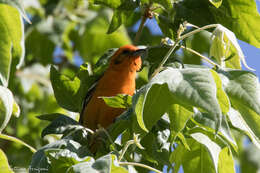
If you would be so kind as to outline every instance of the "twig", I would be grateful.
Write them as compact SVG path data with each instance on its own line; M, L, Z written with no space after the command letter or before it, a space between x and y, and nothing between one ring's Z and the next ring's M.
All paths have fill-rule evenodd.
M212 65L217 67L220 68L220 65L214 62L207 57L192 49L187 47L181 46L181 48L185 49L200 57L210 64L212 64Z
M148 169L157 173L162 173L162 172L158 170L147 165L141 164L142 163L130 162L118 162L119 165L129 165L142 167Z
M119 157L119 160L120 162L123 157L129 146L135 143L135 141L133 140L131 140L127 142L122 151L122 152Z
M174 44L167 53L164 57L160 64L159 64L158 68L156 68L151 77L152 78L158 73L159 73L162 67L168 59L169 57L180 42L186 38L191 36L192 35L202 31L210 28L214 28L218 26L220 24L210 24L212 25L207 25L203 27L196 29L186 34L185 34L176 40Z
M139 26L138 30L134 39L134 44L136 45L138 42L140 38L142 31L144 27L145 21L146 23L147 18L152 18L152 16L151 9L150 9L152 4L150 4L146 6L145 9L143 16L142 14L141 22Z

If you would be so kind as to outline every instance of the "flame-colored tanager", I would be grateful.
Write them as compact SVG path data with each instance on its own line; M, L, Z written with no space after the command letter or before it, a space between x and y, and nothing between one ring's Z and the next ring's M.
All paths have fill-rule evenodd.
M105 104L104 100L99 97L106 96L115 96L118 94L122 94L133 95L135 91L135 80L137 71L140 70L142 64L141 57L142 54L145 53L145 49L139 49L132 45L125 45L127 46L120 47L112 56L110 60L109 65L103 76L101 78L96 84L96 85L89 90L86 97L80 117L80 123L86 127L95 130L100 126L106 128L111 124L112 124L115 118L125 111L125 109L119 108L112 108Z

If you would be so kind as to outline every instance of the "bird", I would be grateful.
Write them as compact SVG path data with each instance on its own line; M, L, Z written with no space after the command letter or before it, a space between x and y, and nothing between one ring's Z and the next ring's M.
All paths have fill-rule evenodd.
M105 71L103 75L93 86L89 88L84 101L79 121L83 126L95 131L100 127L106 128L113 123L116 117L123 113L126 110L122 108L114 108L107 105L101 97L108 97L115 96L119 94L124 94L132 96L135 92L136 86L135 80L137 72L141 69L142 63L141 57L146 51L146 49L140 49L133 45L126 45L119 48L110 58L108 67Z

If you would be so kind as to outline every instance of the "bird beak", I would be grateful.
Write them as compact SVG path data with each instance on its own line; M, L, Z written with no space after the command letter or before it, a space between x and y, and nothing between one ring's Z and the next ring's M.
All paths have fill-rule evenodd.
M146 53L147 49L139 49L135 51L132 53L132 57L133 55L135 57L144 55Z

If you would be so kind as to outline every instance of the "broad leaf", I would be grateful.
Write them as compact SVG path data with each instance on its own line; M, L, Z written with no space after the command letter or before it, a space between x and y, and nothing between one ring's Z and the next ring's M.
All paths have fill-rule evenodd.
M83 59L94 63L94 59L100 56L107 50L111 48L121 47L122 46L128 44L132 43L131 42L124 28L121 28L111 34L106 34L107 30L107 27L109 23L107 17L110 11L102 11L104 12L100 12L100 15L94 18L94 19L87 23L82 32L76 35L76 39L72 39L75 43L75 49L78 50Z
M24 58L24 28L22 19L17 9L11 6L4 4L0 3L0 22L1 20L0 27L0 60L1 64L0 71L0 82L6 87L8 86L8 82L10 74L12 68L17 65L17 68L19 68Z
M70 151L71 150L65 149L46 149L45 152L46 157L48 158L51 166L51 171L56 172L65 172L69 170L73 165L83 162L89 162L93 161L93 158L89 157L91 156L88 156L81 158L77 155L78 154Z
M57 113L53 113L49 114L45 114L37 116L38 119L43 120L49 121L53 121L57 118L61 116L65 116L63 114Z
M223 67L231 65L235 66L237 64L231 63L235 61L229 62L230 60L235 58L239 58L239 60L235 60L240 62L240 59L246 68L250 70L255 70L249 67L248 67L247 63L246 63L244 55L236 39L236 37L233 32L229 30L221 25L218 25L213 32L213 41L210 50L210 56L213 56L222 67L223 65ZM238 68L241 69L240 64L239 64ZM231 56L233 57L228 57Z
M169 109L167 113L168 113L170 120L170 122L171 136L173 140L181 130L183 130L187 122L191 117L194 113L180 105L176 104L173 104Z
M228 1L223 1L223 2L220 8L216 9L210 8L212 9L210 9L216 20L215 24L216 23L219 23L226 27L234 32L239 39L244 41L259 48L260 48L260 30L258 26L257 28L257 25L260 21L260 16L257 10L257 8L255 0L226 0ZM252 32L252 28L254 28L254 32Z
M227 72L223 72L221 76L223 83L224 88L230 99L232 107L233 107L238 110L247 124L255 135L256 135L258 139L260 136L260 87L258 79L255 75L249 72L243 71L238 71L232 70Z
M95 161L91 160L90 162L83 162L75 165L70 168L69 172L75 172L80 173L89 172L94 173L105 172L122 173L126 173L128 172L126 168L122 167L119 166L115 155L109 155L111 154L101 157Z
M219 173L224 173L228 172L231 173L235 173L235 167L234 158L232 157L232 153L228 147L224 147L226 148L223 148L219 154L218 172Z
M0 134L1 133L8 123L11 117L13 110L13 106L15 103L12 92L9 89L2 86L0 86L0 112L1 120L3 120L3 122L1 122L0 130Z
M80 68L80 69L77 75L72 79L67 76L60 74L53 66L51 67L50 78L52 83L53 91L54 89L54 94L59 105L64 108L74 112L80 112L82 108L82 104L85 97L87 93L88 89L92 84L95 78L91 78L88 73L87 69L86 64L83 64Z
M260 138L254 134L254 133L249 125L248 125L239 112L232 108L231 108L227 115L228 115L230 121L233 126L239 129L248 135L252 142L253 143L260 149Z
M205 112L207 112L213 115L214 119L217 122L216 127L217 131L221 123L222 115L220 106L216 97L216 85L212 76L209 70L205 69L194 68L180 69L168 68L160 73L151 80L147 85L137 92L133 99L133 105L135 108L135 112L137 116L137 120L140 126L143 130L148 131L160 118L169 108L173 103L176 103L186 107L196 107Z
M222 2L222 0L208 0L217 8L219 8L221 6Z
M51 166L47 159L46 154L45 156L45 151L49 149L68 149L70 152L75 153L82 153L82 148L80 144L70 139L63 139L56 141L47 145L46 145L38 150L33 156L30 164L30 168L31 167L36 169L30 169L29 172L31 173L38 172L38 169L35 168L41 168L41 172L48 172L51 168ZM81 156L84 157L85 157L87 153L89 152L85 151L85 155Z
M208 149L211 156L212 160L213 161L216 172L218 172L218 164L219 154L221 150L221 147L219 146L214 142L207 136L202 133L192 133L191 136L193 138L198 142L202 144Z
M249 146L245 148L240 157L241 161L241 172L244 173L250 172L255 173L259 172L260 170L260 161L259 163L260 155L260 149L258 148L257 148L251 144L249 144Z
M52 134L63 134L66 130L69 125L79 125L78 122L69 117L64 115L61 115L59 116L50 123L42 132L41 136L44 137L45 135Z
M0 3L5 3L14 7L18 9L16 10L19 10L20 13L23 17L28 23L31 23L29 18L27 16L23 6L21 2L22 1L16 0L0 0Z
M1 162L0 167L1 172L8 173L13 173L13 172L9 165L8 160L5 154L2 150L1 148L0 151L0 164Z
M202 114L198 112L195 116L194 119L199 123L198 125L202 127L207 129L207 131L212 132L210 133L214 134L214 128L216 123L213 118L210 114L204 113ZM228 144L232 146L235 151L237 151L237 145L235 140L234 139L233 135L232 135L227 121L225 116L224 115L222 121L218 134L225 139L228 143Z
M108 106L115 108L127 108L131 106L132 102L132 97L128 95L120 94L117 95L112 97L101 97L105 102Z
M170 161L175 164L174 167L174 173L178 172L181 165L182 165L184 172L201 172L214 173L216 172L214 166L212 159L206 147L203 145L194 140L190 139L188 139L188 145L189 145L191 149L190 151L186 150L184 146L180 145L177 146L177 147L172 153L170 157Z

